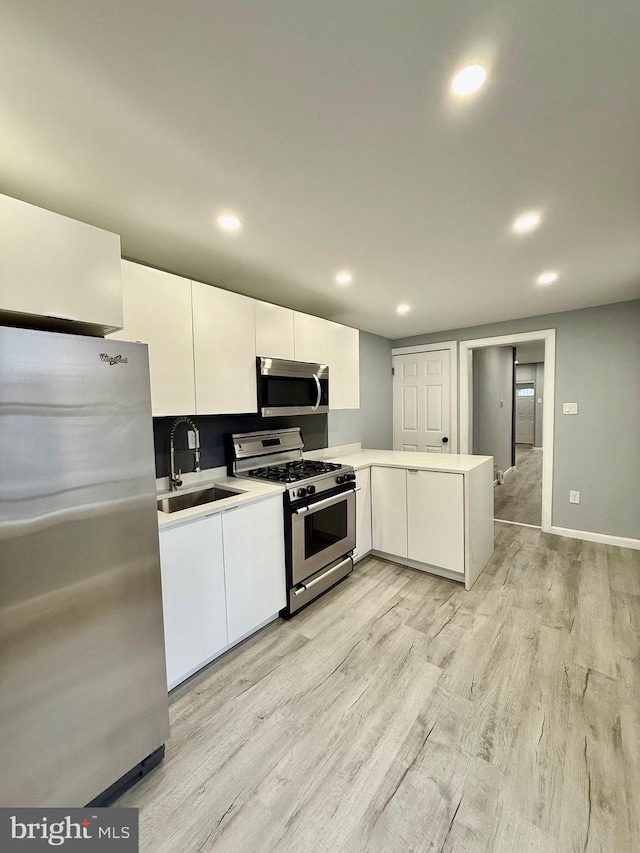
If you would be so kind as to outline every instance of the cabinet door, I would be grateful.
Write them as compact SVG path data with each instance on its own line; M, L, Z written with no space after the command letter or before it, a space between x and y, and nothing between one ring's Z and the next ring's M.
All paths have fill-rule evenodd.
M110 337L120 340L140 341L148 344L151 386L152 412L154 416L187 415L195 413L195 394L191 291L191 280L128 261L122 261L122 272L124 311L124 328Z
M286 603L283 516L282 496L278 496L244 507L240 507L224 512L223 522L228 629L229 643L233 643L253 630L284 608Z
M185 525L160 531L160 547L168 689L173 688L208 662L227 645L227 632L221 515L217 514Z
M408 558L456 572L464 573L464 487L462 474L410 470L407 474L408 540Z
M373 466L371 471L372 518L373 525L373 546L375 550L403 557L407 557L407 473L405 469L381 467Z
M359 330L335 323L329 323L327 328L328 342L328 361L330 370L329 393L329 403L331 409L356 409L360 407L359 359Z
M294 331L295 359L300 361L317 363L328 364L328 330L330 323L324 319L298 312L294 312Z
M260 356L293 360L295 356L294 341L294 322L293 318L294 312L290 309L264 302L255 301L256 348L256 355Z
M372 550L372 525L371 502L371 468L365 468L356 472L356 545L357 559L360 559Z
M257 399L254 300L242 295L219 289L197 282L192 282L196 401L196 414L248 413L257 412Z
M101 332L122 328L122 292L120 262L120 239L118 235L4 195L0 195L0 310L76 321L96 326Z

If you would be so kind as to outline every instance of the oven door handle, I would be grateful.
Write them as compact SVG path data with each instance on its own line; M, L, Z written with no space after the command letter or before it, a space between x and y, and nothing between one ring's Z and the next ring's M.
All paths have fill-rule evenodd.
M320 582L333 573L339 570L350 561L352 562L352 558L349 556L337 564L333 566L321 575L315 578L311 582L301 584L301 587L293 590L294 597L306 591L311 588L316 584Z
M317 411L320 405L321 399L322 394L320 381L317 374L313 374L313 378L315 382L317 389L317 398L316 403L313 407L313 411Z
M312 504L300 507L292 511L297 515L304 514L312 510L314 511L320 509L326 508L339 502L355 492L355 490L351 489L337 495L315 502Z

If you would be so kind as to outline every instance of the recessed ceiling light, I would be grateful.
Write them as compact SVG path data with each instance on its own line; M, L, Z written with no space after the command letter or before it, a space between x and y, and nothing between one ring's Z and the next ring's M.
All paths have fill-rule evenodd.
M554 283L558 278L558 273L554 271L546 271L539 275L536 280L537 284L542 285L548 285Z
M341 271L336 274L335 279L337 283L342 285L346 285L350 284L353 280L353 274L348 271Z
M240 218L233 214L221 214L216 219L217 224L222 230L229 231L238 231L242 226L242 222Z
M512 224L512 230L516 233L527 233L535 229L540 224L541 218L540 214L536 212L528 212L518 217Z
M485 83L487 76L486 70L482 65L475 64L464 67L455 74L451 81L451 89L457 95L462 96L466 96L479 90Z
M405 314L410 311L410 307L408 304L404 303L399 305L398 305L396 309L397 313L401 314Z

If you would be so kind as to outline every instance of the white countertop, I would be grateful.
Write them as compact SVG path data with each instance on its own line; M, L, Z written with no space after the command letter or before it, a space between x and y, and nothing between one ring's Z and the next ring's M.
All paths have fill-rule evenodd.
M172 492L165 490L157 492L158 499L208 488L215 486L236 492L233 496L202 505L170 513L158 512L158 525L161 530L225 511L235 507L247 505L275 495L282 495L284 489L283 485L256 480L243 479L225 476L208 479L206 470L195 480L195 475L191 475L188 482L176 492Z
M352 465L356 470L373 465L387 467L407 468L455 473L467 473L484 463L493 459L489 456L452 454L421 453L405 451L379 450L360 450L362 451L346 455L326 456L327 460Z

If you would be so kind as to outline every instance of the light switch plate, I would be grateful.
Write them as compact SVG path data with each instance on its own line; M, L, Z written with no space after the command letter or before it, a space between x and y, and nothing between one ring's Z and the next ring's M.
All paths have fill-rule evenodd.
M570 490L570 495L569 499L570 503L577 504L581 503L580 502L580 491L576 490Z
M568 415L578 415L578 402L564 402L563 405L563 414Z

